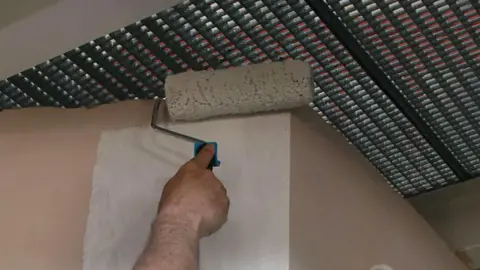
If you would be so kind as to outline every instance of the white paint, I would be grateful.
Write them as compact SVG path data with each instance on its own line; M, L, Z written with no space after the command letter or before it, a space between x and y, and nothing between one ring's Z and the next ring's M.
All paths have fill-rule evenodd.
M289 179L288 145L289 139L289 113L260 117L253 117L224 120L177 126L176 129L206 140L213 140L219 142L219 156L223 164L214 171L224 183L229 192L231 202L230 219L221 231L201 242L201 269L279 269L288 269ZM114 270L130 269L144 246L154 216L163 185L176 171L181 165L193 156L193 144L170 137L146 127L104 132L99 143L97 164L94 171L93 188L84 246L84 270Z
M228 223L216 234L202 241L200 256L201 270L219 269L240 270L254 269L269 270L354 269L370 269L381 261L396 269L422 270L426 269L445 270L466 270L465 266L452 254L438 236L408 203L391 190L379 173L337 132L323 122L310 108L293 113L269 114L258 116L233 118L187 124L171 125L173 129L210 141L217 141L220 147L219 154L222 165L215 172L227 187L231 201L231 211ZM92 195L84 249L84 270L102 269L129 270L148 236L148 229L154 216L162 184L187 160L192 157L193 144L144 128L135 128L103 133L99 146L98 158L94 174Z
M33 14L0 29L0 80L29 68L94 39L158 12L180 2L180 0L60 0L56 3L45 7L35 4L43 8Z
M98 150L98 159L94 172L94 179L88 220L84 243L84 260L83 269L132 269L133 263L139 255L141 250L144 246L150 230L150 225L153 220L159 195L167 176L174 173L174 166L162 167L157 165L163 161L157 157L155 153L162 152L161 146L157 146L153 132L149 130L136 128L112 132L106 132L102 135Z

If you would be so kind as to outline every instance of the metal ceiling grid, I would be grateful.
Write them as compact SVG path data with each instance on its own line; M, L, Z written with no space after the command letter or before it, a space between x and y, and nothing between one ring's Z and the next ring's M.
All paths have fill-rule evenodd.
M190 70L214 69L282 59L301 59L311 64L316 84L314 108L321 116L338 129L374 164L392 186L404 196L411 196L458 182L457 176L385 93L380 89L330 31L314 11L304 0L296 1L251 0L235 1L230 0L216 1L211 0L197 1L191 0L152 16L95 40L0 82L0 109L39 106L88 107L121 100L162 96L163 83L166 75ZM470 50L463 50L459 56L471 58L463 64L470 67L479 55ZM340 16L350 2L341 1L336 7ZM461 138L466 136L476 143L477 134L463 133L457 135ZM465 116L465 123L477 128L471 120L479 116ZM472 156L470 152L460 152L455 154L459 159ZM477 89L473 81L468 81L469 89ZM479 30L470 24L468 32ZM471 79L470 73L463 73L464 78ZM450 76L458 79L456 70ZM475 168L476 164L474 159L470 167ZM418 105L418 101L412 98L412 103ZM438 71L430 76L442 74ZM448 86L443 81L441 86Z
M328 0L329 5L342 20L363 47L406 97L419 114L428 122L433 130L467 171L472 174L480 173L480 19L478 2L472 3L462 0L438 0L374 1L368 0L356 1L344 0L340 1Z

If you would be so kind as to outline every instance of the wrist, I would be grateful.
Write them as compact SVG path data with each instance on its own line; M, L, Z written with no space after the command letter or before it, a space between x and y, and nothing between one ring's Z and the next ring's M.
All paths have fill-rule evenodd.
M168 269L197 269L196 264L198 260L198 256L199 236L197 223L190 219L162 211L157 216L155 221L152 225L152 230L147 247L137 262L135 269L139 270Z
M169 232L173 229L178 230L182 230L180 231L190 238L200 239L200 230L201 218L196 215L195 214L170 208L167 209L161 209L158 213L155 221L153 225L155 229L163 229L168 228Z

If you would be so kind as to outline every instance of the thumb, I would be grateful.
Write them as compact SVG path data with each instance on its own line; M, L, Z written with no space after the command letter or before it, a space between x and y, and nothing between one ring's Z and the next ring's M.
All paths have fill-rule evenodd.
M207 168L213 158L215 154L215 146L212 144L206 144L192 161L199 167L202 168Z

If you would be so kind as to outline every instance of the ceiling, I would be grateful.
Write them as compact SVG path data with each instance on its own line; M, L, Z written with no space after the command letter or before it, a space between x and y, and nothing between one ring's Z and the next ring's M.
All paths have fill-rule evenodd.
M190 0L94 40L0 82L0 110L40 106L50 106L71 108L92 106L135 98L148 99L163 95L163 82L167 75L188 70L217 69L262 62L289 59L300 59L309 63L314 71L315 95L312 105L319 115L335 127L371 161L392 187L406 198L471 179L480 173L480 2L461 0L404 0L400 1L346 0L305 1L273 0L218 0Z

